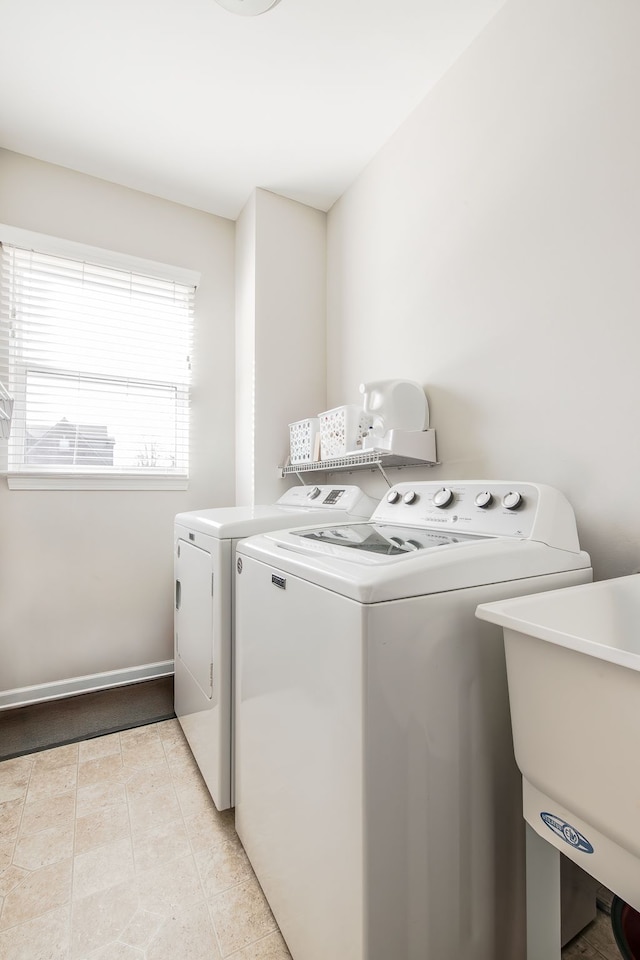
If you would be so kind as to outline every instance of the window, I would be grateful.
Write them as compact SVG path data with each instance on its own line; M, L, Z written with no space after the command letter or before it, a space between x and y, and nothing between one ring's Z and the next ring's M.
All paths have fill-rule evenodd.
M8 448L8 474L10 486L34 486L27 478L74 481L42 485L83 486L185 486L188 477L190 365L195 285L101 263L41 252L2 242L0 264L1 328L5 359L0 355L0 368L6 365L9 391L14 398L13 422ZM17 476L28 482L11 483Z

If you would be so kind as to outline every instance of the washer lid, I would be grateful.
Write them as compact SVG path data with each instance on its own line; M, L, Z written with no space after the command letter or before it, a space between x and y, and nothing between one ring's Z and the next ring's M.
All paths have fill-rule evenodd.
M353 548L342 543L322 542L299 536L313 531L297 529L277 531L244 539L237 546L238 553L257 560L284 576L288 574L366 604L433 594L575 570L590 569L590 559L587 553L559 550L542 543L505 537L490 538L430 531L435 538L447 537L448 541L426 548L386 554ZM358 528L372 524L349 524L352 537L359 534ZM415 537L424 536L425 530L411 529Z
M215 508L178 514L175 519L175 524L193 531L206 534L217 539L237 539L273 530L330 522L336 523L345 522L365 515L334 507L330 509L318 507L294 507L275 504L238 507Z
M456 543L489 539L485 536L457 534L447 532L371 522L372 523L342 523L329 527L295 530L291 535L305 541L310 548L323 552L326 545L364 552L378 558L399 557ZM335 551L327 551L335 555Z

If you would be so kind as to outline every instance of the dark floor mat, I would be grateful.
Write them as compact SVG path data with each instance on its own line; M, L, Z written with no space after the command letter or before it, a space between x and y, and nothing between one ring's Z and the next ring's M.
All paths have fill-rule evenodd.
M46 702L0 711L0 761L66 744L176 717L173 706L173 675L137 683Z

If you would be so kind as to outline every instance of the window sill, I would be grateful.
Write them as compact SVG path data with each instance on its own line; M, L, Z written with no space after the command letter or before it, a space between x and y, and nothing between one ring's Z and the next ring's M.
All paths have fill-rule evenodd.
M12 473L7 475L7 484L10 490L100 490L104 491L115 490L186 490L188 486L188 478L169 475L152 476L133 474L114 475L48 474L28 473Z

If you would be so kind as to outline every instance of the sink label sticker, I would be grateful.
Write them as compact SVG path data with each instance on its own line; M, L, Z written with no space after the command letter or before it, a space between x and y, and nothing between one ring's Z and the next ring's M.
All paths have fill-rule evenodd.
M591 854L594 852L594 848L584 835L583 835L570 824L556 816L546 812L541 812L540 817L549 829L575 849L581 852Z

